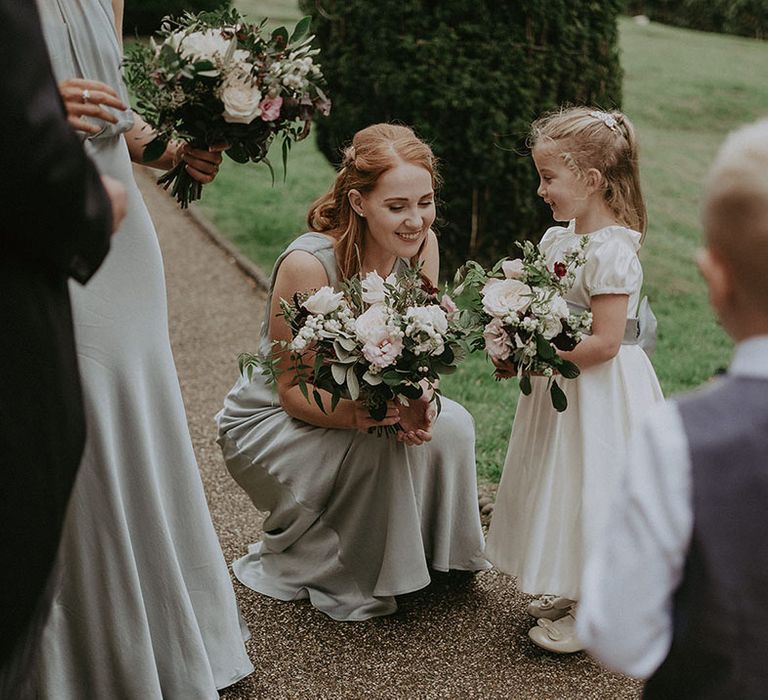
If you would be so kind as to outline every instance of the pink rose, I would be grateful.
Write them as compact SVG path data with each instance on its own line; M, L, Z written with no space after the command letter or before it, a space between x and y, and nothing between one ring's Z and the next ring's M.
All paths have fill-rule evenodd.
M397 328L391 322L386 308L381 305L373 305L355 320L355 331L357 339L362 345L362 353L366 360L374 367L382 369L394 364L402 352L404 345Z
M261 111L261 119L264 121L275 121L280 115L280 111L283 103L283 99L281 96L273 97L266 96L262 101L260 105Z
M512 342L502 322L497 318L493 318L486 326L483 333L485 341L485 349L489 356L492 360L503 361L508 359L511 353L512 347Z

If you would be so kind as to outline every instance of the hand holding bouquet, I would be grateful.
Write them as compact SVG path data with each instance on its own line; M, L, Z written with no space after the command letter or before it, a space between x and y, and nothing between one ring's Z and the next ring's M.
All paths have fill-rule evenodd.
M264 358L249 354L240 355L240 370L250 377L257 367L272 381L276 379L282 357L287 353L299 387L309 402L310 387L315 404L326 414L326 408L320 390L331 394L330 411L334 410L341 398L360 401L374 420L382 420L387 413L387 403L396 400L403 405L431 394L439 407L438 378L453 371L468 349L465 339L469 332L465 315L446 297L438 301L437 292L418 270L409 268L398 275L391 275L384 279L375 272L347 280L339 293L326 286L313 293L295 294L292 300L281 300L282 316L291 328L292 341L275 341L270 357ZM390 426L385 431L393 434L399 428Z
M557 351L571 351L591 328L592 317L590 312L571 313L564 296L575 280L575 270L586 261L582 252L588 241L585 236L579 247L568 253L550 269L538 247L529 241L518 243L523 255L522 259L500 260L489 272L473 260L466 263L457 273L455 295L461 294L467 288L474 291L475 337L472 343L475 349L483 348L495 363L512 363L516 369L522 393L531 394L531 375L542 375L548 378L551 399L555 410L562 411L567 408L567 399L555 378L556 373L571 379L579 375L579 369L575 364L562 358Z
M272 169L266 155L276 135L281 135L284 168L292 142L306 137L315 112L329 114L330 102L322 91L323 76L314 58L320 49L312 49L308 18L301 19L291 36L283 26L268 35L264 31L265 20L258 25L248 24L235 9L196 14L188 13L178 19L166 17L149 46L137 43L128 50L124 63L126 81L135 94L137 110L158 135L145 148L144 161L154 161L163 154L169 141L175 139L203 149L226 143L226 153L236 162L263 161ZM183 208L201 196L202 185L186 172L183 161L157 180L167 188L172 186L172 192Z

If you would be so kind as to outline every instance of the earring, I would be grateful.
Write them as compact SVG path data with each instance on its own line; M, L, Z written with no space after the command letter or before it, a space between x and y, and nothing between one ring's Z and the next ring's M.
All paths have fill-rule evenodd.
M358 211L356 210L357 215L361 217L362 218L366 218L364 213L362 211Z

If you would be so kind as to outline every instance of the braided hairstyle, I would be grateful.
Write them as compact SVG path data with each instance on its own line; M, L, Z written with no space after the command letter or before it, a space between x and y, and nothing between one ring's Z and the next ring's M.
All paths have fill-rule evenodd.
M352 189L364 194L372 191L383 174L401 163L408 163L425 168L431 175L433 187L437 187L438 180L436 159L429 146L419 139L409 127L380 122L355 133L351 145L344 150L344 156L333 186L313 204L309 211L307 219L309 230L327 234L335 239L335 253L338 267L343 279L359 273L366 240L367 222L352 209L348 195Z
M597 169L603 176L603 196L618 222L645 235L647 224L646 208L641 189L637 140L634 127L626 115L618 111L606 112L587 107L570 107L546 114L532 123L528 146L555 150L569 169L578 177L582 177L592 168Z

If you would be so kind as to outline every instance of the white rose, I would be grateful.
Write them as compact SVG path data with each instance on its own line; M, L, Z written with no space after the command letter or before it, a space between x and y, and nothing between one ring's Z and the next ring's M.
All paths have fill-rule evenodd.
M311 313L322 315L330 313L336 310L339 306L343 298L343 292L335 293L332 287L324 286L307 299L302 305L305 308Z
M446 314L438 305L431 305L429 306L413 307L409 307L406 312L406 319L408 323L413 325L415 330L421 330L432 329L442 335L446 335L448 328L448 322Z
M262 99L262 93L248 81L233 79L224 84L220 96L225 108L223 113L224 121L228 123L236 123L249 124L261 114L260 104Z
M484 311L493 317L502 318L513 312L519 315L525 312L531 303L531 288L519 280L511 279L491 279L486 283L481 292L483 298L482 302Z
M523 263L522 259L516 259L514 260L507 260L502 263L502 270L506 278L511 279L518 279L522 278L524 274Z
M192 59L203 59L212 60L217 56L222 57L226 55L231 40L224 38L220 30L214 29L210 29L203 32L193 32L185 36L181 41L179 46L182 56Z
M560 318L550 315L541 319L542 327L542 334L545 339L550 340L562 332L562 322Z

